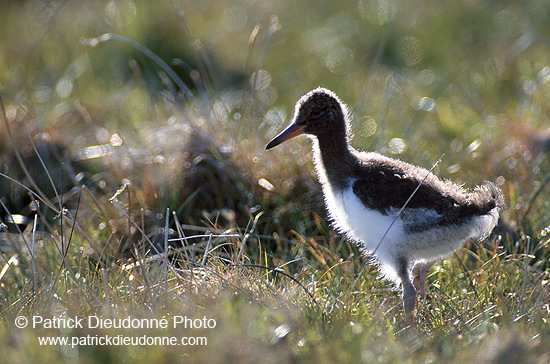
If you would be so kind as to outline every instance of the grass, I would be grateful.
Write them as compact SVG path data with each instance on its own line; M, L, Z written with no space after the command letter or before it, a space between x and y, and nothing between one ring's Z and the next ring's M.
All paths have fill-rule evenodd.
M402 3L389 1L320 2L314 9L308 2L228 2L208 1L115 2L99 1L75 4L65 1L0 2L0 93L2 104L0 119L0 298L2 353L8 362L273 362L515 362L544 363L550 361L549 248L550 228L548 134L550 83L547 44L549 6L545 1L505 2ZM399 291L377 277L377 269L352 245L329 228L307 141L298 139L266 153L264 146L292 116L293 104L301 94L319 85L334 89L351 107L355 147L376 150L429 168L443 155L434 173L471 186L485 179L494 180L504 191L508 206L494 234L484 244L471 243L435 265L428 276L428 296L419 306L417 331L405 330ZM215 320L215 327L95 328L15 327L16 317L43 317L166 320L172 325L178 317ZM207 338L207 345L39 345L39 337L97 338L105 336Z

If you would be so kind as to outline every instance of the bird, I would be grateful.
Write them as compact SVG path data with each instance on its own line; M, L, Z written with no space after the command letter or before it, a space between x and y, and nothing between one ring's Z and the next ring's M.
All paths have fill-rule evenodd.
M303 95L296 104L293 118L290 124L265 146L269 149L302 134L309 136L312 142L314 164L317 176L322 188L329 219L337 231L356 243L364 253L375 257L379 264L382 277L393 281L402 287L402 300L406 326L413 326L415 322L414 314L418 293L424 298L425 292L426 276L435 261L452 253L469 239L484 240L497 224L500 214L504 207L504 198L502 192L494 183L486 181L470 190L452 181L440 179L427 169L371 151L358 151L350 145L350 115L347 107L333 91L319 87Z

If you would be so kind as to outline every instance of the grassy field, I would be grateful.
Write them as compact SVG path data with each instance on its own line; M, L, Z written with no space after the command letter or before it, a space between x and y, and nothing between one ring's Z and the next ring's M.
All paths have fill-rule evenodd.
M24 363L320 362L441 363L550 363L550 2L543 0L513 1L398 1L394 0L320 1L163 0L159 1L0 1L0 280L0 361ZM399 289L378 278L377 268L351 243L329 228L306 137L265 152L265 144L292 118L294 103L302 94L319 85L334 90L352 109L353 146L373 150L429 168L438 162L433 172L471 187L485 179L494 181L505 192L507 207L498 226L487 242L471 243L435 265L428 276L428 296L419 304L417 329L405 329ZM69 340L63 345L42 340Z

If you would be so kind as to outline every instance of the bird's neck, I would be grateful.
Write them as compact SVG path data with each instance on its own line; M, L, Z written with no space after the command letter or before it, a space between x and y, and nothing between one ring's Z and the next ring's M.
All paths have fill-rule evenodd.
M344 188L349 176L350 171L353 167L354 163L354 158L347 134L346 132L339 134L332 134L320 135L315 138L313 145L316 168L320 179L323 184L327 182L334 188Z

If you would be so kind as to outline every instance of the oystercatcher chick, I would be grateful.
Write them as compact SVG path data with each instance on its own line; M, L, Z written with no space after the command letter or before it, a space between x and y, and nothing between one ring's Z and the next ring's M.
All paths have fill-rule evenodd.
M384 276L402 285L404 314L408 325L413 324L417 293L417 289L424 295L426 274L435 260L451 253L470 238L480 240L488 236L497 223L500 212L504 204L502 192L492 182L485 182L470 191L453 182L440 179L426 169L373 152L359 152L350 145L349 115L346 107L332 91L318 87L304 95L296 104L294 118L290 125L268 143L265 149L270 149L298 135L307 134L312 140L316 172L321 183L328 214L335 228L377 258Z

